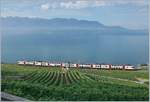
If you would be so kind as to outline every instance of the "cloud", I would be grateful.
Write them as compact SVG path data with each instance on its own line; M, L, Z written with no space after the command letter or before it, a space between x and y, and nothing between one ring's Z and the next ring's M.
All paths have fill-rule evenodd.
M62 0L58 1L55 1L47 3L41 5L41 9L46 10L50 8L53 9L57 8L60 9L62 8L67 9L77 9L90 7L94 7L107 6L123 5L132 4L132 5L141 6L148 5L148 0Z
M46 4L42 4L41 7L42 10L48 10L50 6L47 2Z

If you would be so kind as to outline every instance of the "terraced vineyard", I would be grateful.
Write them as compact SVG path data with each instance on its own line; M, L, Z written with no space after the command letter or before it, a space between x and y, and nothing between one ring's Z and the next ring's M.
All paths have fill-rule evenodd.
M113 101L122 100L126 101L131 100L138 101L148 100L148 84L146 83L140 83L136 82L132 76L134 76L142 78L147 78L148 74L147 75L147 71L143 72L139 71L130 72L129 77L123 77L117 72L113 71L111 73L107 71L97 70L92 70L88 69L84 70L78 69L71 69L67 70L59 68L38 67L32 66L23 66L4 64L6 65L2 65L2 91L10 93L19 96L32 100L45 101L52 101L56 100L63 101L63 100L68 101L109 101L109 100ZM128 73L124 72L125 71L121 71L119 72L125 74L128 76Z

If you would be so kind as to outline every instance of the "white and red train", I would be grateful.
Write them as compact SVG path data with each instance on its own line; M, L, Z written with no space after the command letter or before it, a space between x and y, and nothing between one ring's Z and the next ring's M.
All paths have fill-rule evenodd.
M38 66L57 67L72 68L84 68L99 69L103 69L118 70L137 70L133 67L135 66L129 65L118 65L104 64L80 64L66 63L53 63L49 62L37 61L18 61L18 63L16 64L21 65L29 65Z

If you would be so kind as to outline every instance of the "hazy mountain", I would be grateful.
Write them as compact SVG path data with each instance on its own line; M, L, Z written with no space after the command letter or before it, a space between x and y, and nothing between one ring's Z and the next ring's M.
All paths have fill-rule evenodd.
M29 30L35 30L33 29L40 30L57 30L68 29L86 30L84 29L91 30L98 31L98 33L103 34L123 34L132 34L130 33L139 34L147 34L148 32L148 30L134 30L126 29L122 27L118 26L106 26L96 21L79 20L75 19L56 18L52 19L46 19L36 18L18 17L5 17L7 18L2 17L1 20L2 25L3 29L4 30L11 29L15 29L22 30L24 29L28 31Z
M112 26L106 26L96 21L91 21L72 19L66 19L58 18L47 20L49 19L30 18L9 17L5 18L1 18L2 26L2 61L7 62L14 62L21 59L38 60L61 60L66 61L70 60L75 62L79 60L82 62L95 62L102 63L100 62L109 63L127 63L131 64L146 63L148 60L148 30L131 30L116 26L110 27Z
M4 27L40 27L44 28L44 27L48 28L46 27L51 28L98 28L105 27L104 25L99 23L100 22L94 21L88 21L84 20L70 19L60 18L48 19L32 18L28 18L12 17L5 17L7 18L2 18L2 23Z

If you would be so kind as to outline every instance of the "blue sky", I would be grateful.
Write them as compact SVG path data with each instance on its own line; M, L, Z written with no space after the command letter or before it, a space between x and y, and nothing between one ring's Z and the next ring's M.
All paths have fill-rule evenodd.
M148 0L1 0L1 15L5 17L8 16L30 17L47 18L47 19L56 18L72 18L98 21L106 25L113 26L121 26L126 28L135 29L147 29L148 27Z

